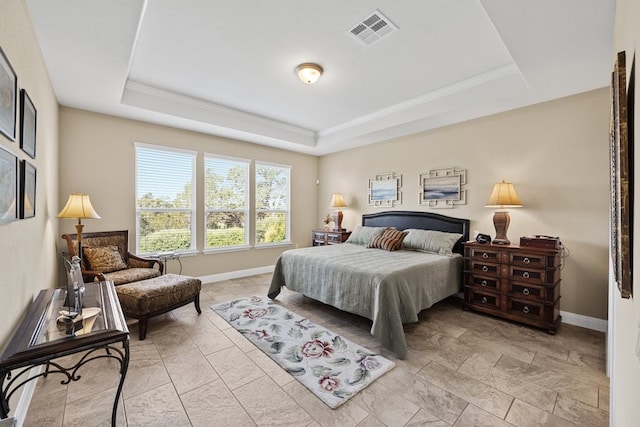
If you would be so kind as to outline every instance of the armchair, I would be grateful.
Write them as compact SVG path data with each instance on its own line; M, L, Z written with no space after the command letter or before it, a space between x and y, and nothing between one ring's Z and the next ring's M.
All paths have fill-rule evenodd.
M160 276L163 272L163 265L157 260L147 259L136 256L128 251L128 230L103 232L82 233L82 254L81 266L84 282L96 281L112 280L116 286L126 283L134 282ZM77 234L65 234L61 236L67 243L69 256L77 255Z

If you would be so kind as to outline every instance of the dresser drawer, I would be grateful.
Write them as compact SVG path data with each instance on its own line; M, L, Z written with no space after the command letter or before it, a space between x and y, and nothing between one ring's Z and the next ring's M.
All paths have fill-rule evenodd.
M332 243L342 243L343 234L341 233L326 233L327 238L327 242Z
M319 240L324 241L325 235L325 233L321 232L315 232L315 230L312 234L313 239L315 240Z
M540 322L544 320L545 307L544 304L508 297L506 311L510 314L526 319L535 320Z
M528 299L533 300L544 301L546 297L546 292L545 287L541 285L518 283L520 282L507 281L504 291L512 297Z
M513 265L502 265L502 277L510 280L514 280L526 283L548 284L552 284L559 280L559 270L551 270L537 269Z
M473 260L467 260L467 269L471 272L469 273L495 277L500 277L500 267L498 264L494 264L490 263Z
M486 276L481 275L477 274L468 274L465 284L469 286L473 286L477 287L481 289L492 290L498 292L500 291L500 279L496 277Z
M493 309L499 311L501 306L500 301L500 295L489 292L483 292L467 286L466 291L466 302L469 304L489 309Z
M478 248L474 247L467 247L465 256L472 259L477 260L481 260L487 262L496 263L496 264L500 262L501 254L500 250L489 247Z

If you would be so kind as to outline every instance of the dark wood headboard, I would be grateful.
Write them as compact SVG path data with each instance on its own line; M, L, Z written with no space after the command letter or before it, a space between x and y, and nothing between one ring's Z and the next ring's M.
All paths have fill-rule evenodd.
M459 233L463 235L461 239L455 245L453 251L462 254L463 250L462 243L469 240L469 235L470 221L467 219L456 218L430 212L406 211L386 211L362 215L362 226L385 227L394 227L399 230L409 229L410 228L432 230L455 233Z

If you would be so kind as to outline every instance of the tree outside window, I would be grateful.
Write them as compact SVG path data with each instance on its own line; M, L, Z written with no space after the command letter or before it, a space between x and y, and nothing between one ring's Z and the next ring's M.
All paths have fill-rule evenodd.
M287 166L256 162L255 172L256 230L256 245L286 242L290 240L289 224L290 220L290 173L291 167Z

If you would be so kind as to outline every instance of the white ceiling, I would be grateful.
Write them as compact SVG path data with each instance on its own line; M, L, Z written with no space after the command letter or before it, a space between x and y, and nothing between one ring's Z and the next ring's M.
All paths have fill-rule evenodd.
M325 154L607 86L610 81L614 10L614 0L323 0L319 1L297 0L26 0L58 100L62 105L253 142L316 155ZM399 28L369 47L356 40L348 31L377 9ZM315 85L302 84L293 71L302 62L317 62L325 72Z

